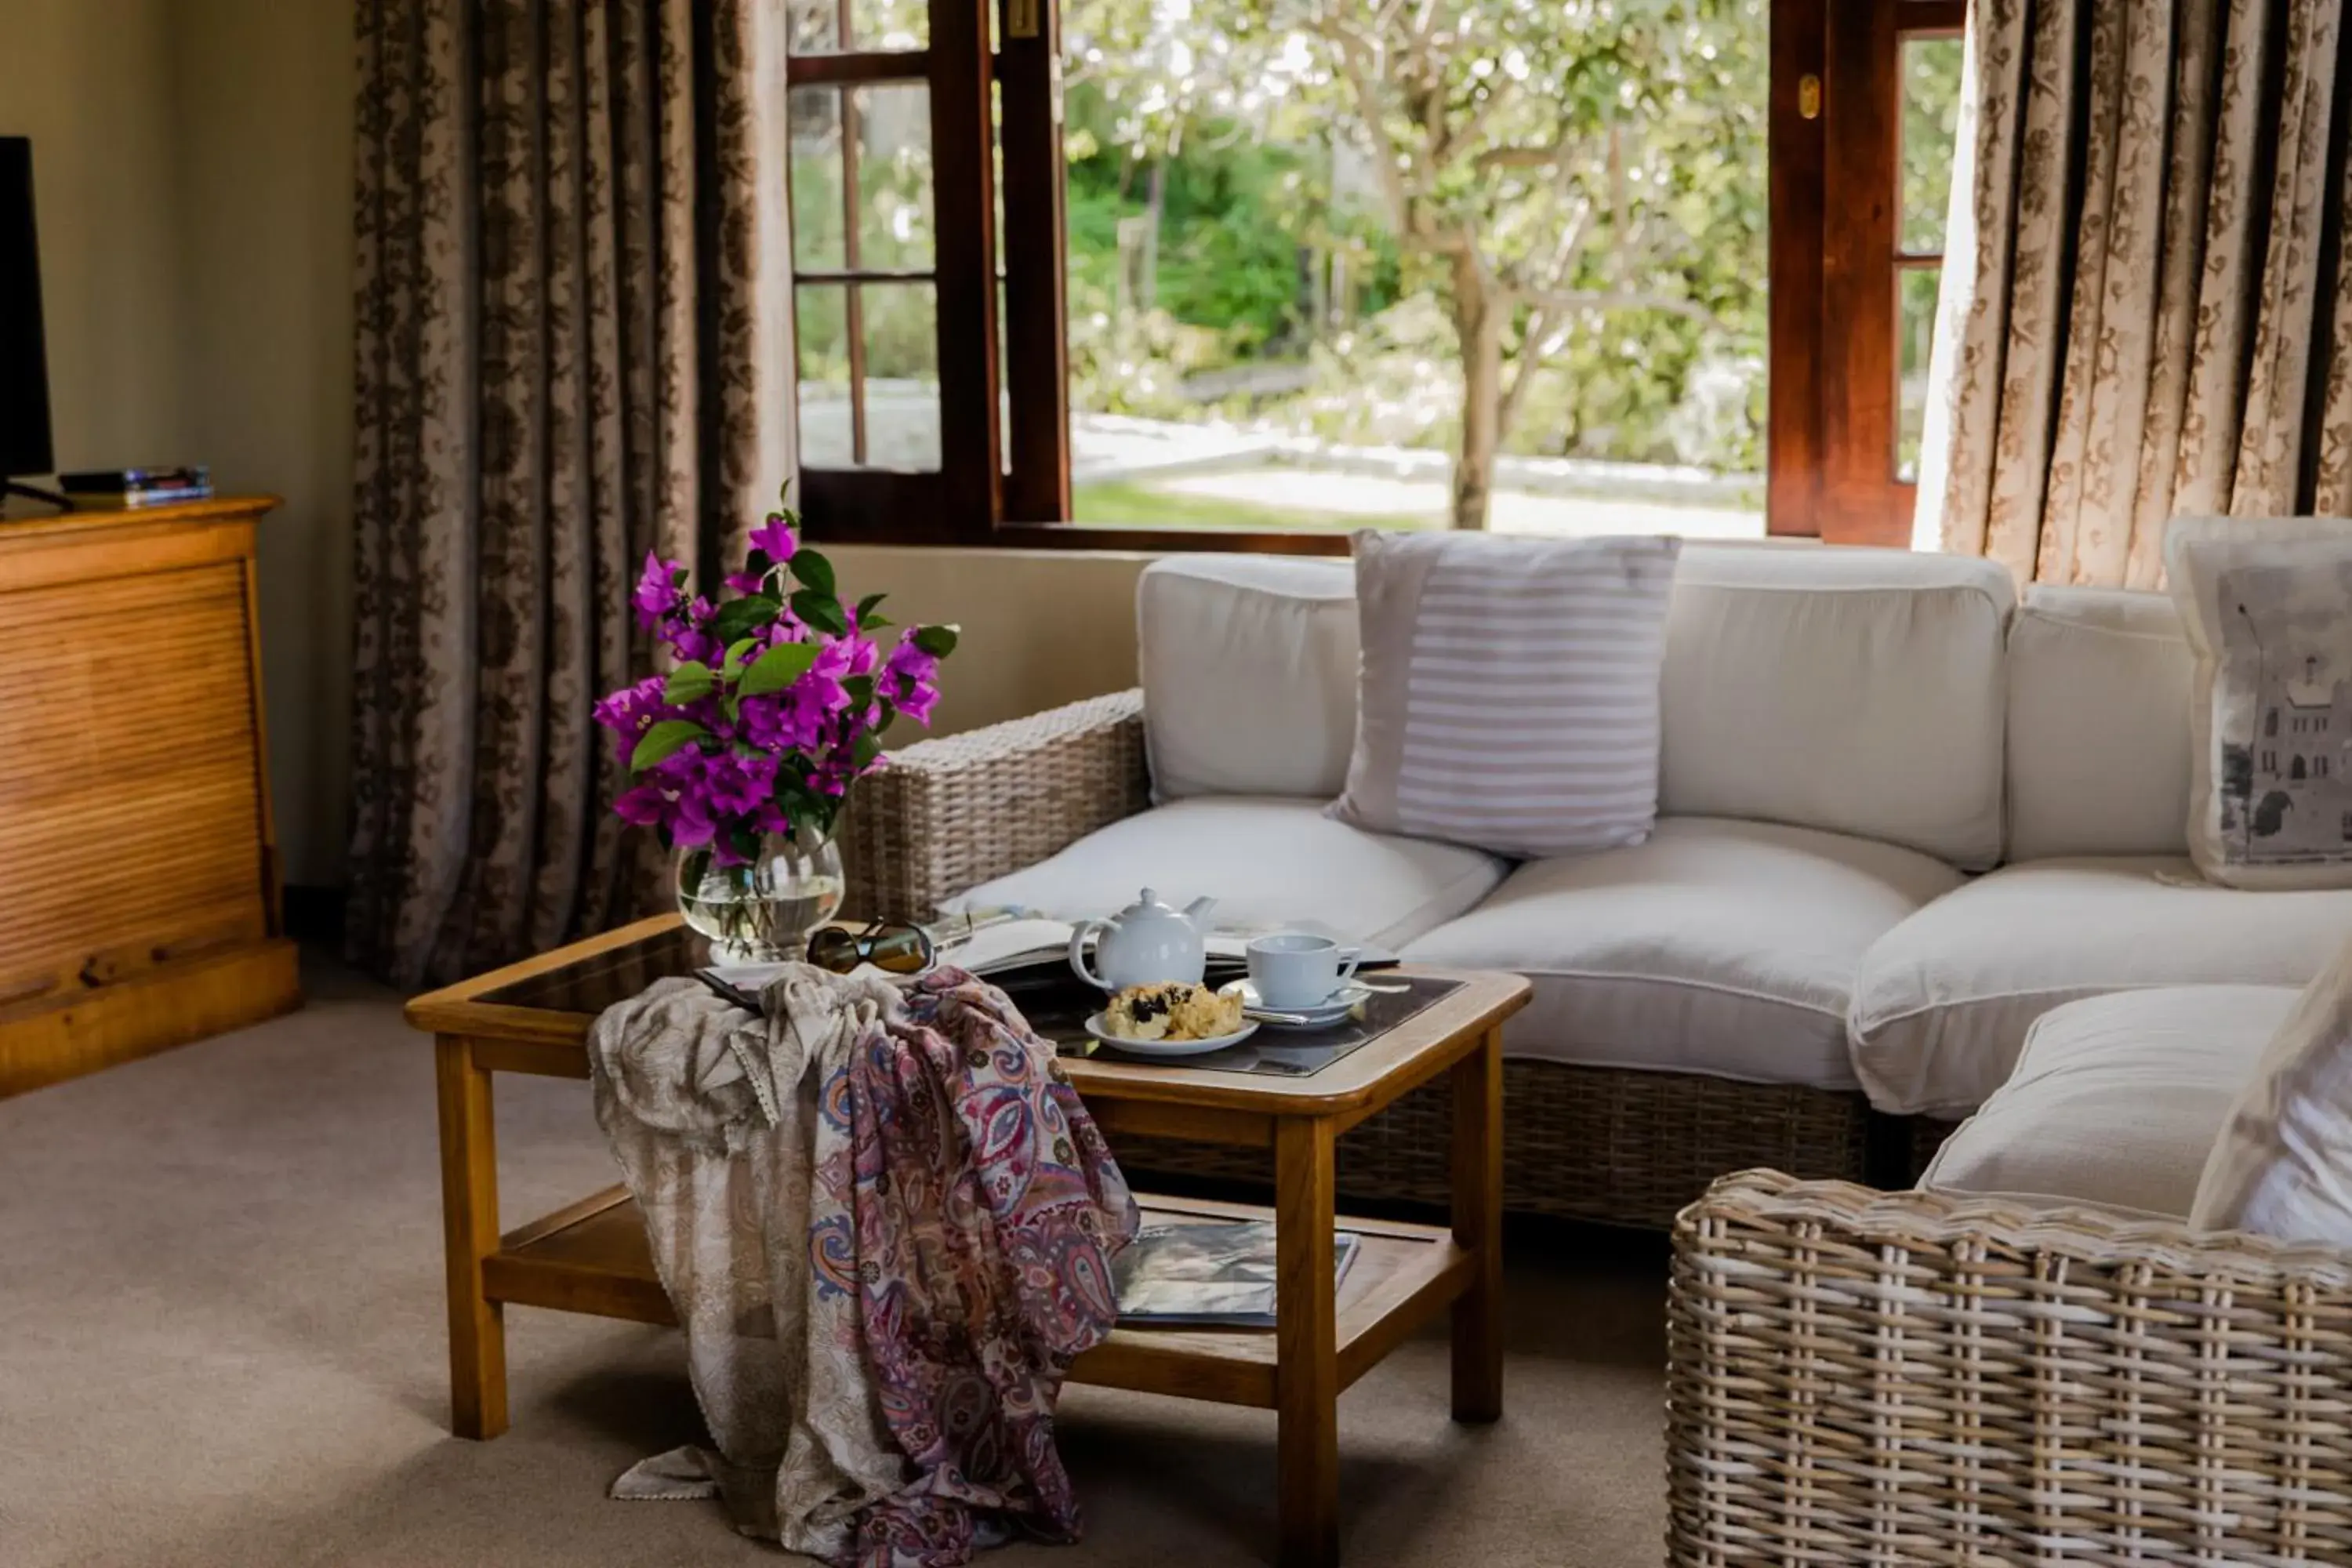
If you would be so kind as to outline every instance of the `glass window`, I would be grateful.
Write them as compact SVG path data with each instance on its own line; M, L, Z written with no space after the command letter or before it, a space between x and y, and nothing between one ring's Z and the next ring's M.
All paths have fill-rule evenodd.
M1302 11L1271 24L1255 0L1082 6L1063 5L1068 366L1075 520L1109 525L1320 531L1469 525L1534 533L1762 534L1767 365L1769 6L1759 0L1693 7L1483 6L1484 24L1426 53L1444 79L1444 123L1419 129L1387 76L1351 69L1334 35ZM1391 58L1419 52L1428 6L1362 5L1345 29ZM1500 369L1487 375L1459 324L1478 311L1503 321ZM1465 429L1497 426L1500 440L1471 456L1480 482L1454 483ZM1472 246L1491 285L1466 300L1447 247Z

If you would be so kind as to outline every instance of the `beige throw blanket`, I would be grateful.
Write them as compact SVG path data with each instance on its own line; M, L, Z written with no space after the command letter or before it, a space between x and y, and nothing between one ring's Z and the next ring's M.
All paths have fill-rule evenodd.
M1070 1360L1108 1333L1118 1316L1110 1258L1135 1233L1137 1208L1099 1134L1042 1040L1000 990L950 967L898 988L877 977L843 978L795 964L764 991L762 1018L727 1006L691 980L667 981L602 1016L590 1036L596 1111L645 1216L656 1264L688 1335L690 1373L717 1451L684 1449L641 1464L614 1489L631 1497L723 1494L740 1528L817 1557L866 1568L951 1568L1013 1529L1047 1540L1076 1540L1081 1515L1053 1438L1053 1414Z
M860 1037L899 1000L889 983L798 968L770 986L764 1020L730 1007L693 979L666 980L600 1017L590 1041L595 1112L644 1214L656 1267L687 1334L693 1385L718 1451L660 1456L623 1478L619 1495L692 1496L697 1461L717 1484L740 1530L831 1562L845 1554L859 1511L906 1485L909 1468L889 1434L862 1348L856 1294L820 1287L824 1277L809 1264L817 1163L848 1158L848 1129L819 1113L819 1087L837 1077Z

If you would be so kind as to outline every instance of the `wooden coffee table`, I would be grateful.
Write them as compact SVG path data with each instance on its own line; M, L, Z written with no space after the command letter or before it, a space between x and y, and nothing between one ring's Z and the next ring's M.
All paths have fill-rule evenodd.
M1271 1330L1119 1330L1074 1363L1073 1380L1277 1411L1282 1563L1288 1568L1317 1568L1338 1562L1337 1396L1419 1328L1451 1309L1453 1418L1490 1423L1501 1415L1500 1265L1501 1022L1526 1005L1529 984L1514 974L1459 973L1458 987L1414 1016L1308 1077L1285 1078L1101 1059L1065 1058L1067 1077L1105 1131L1271 1149L1276 1185L1273 1208L1147 1198L1147 1214L1176 1217L1275 1217L1277 1237L1278 1326ZM672 915L649 920L415 999L405 1011L411 1026L436 1035L450 1335L453 1430L465 1437L493 1438L509 1426L502 1311L507 1303L674 1324L635 1205L618 1185L501 1235L499 1230L491 1075L499 1071L586 1079L585 1037L595 1014L664 975L686 973L700 961L695 940ZM1343 1132L1441 1073L1452 1076L1454 1116L1450 1226L1347 1220L1363 1239L1349 1274L1335 1291L1334 1143Z

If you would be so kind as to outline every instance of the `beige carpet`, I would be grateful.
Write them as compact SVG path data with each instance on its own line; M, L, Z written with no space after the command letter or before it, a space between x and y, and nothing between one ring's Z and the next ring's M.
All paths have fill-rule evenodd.
M514 1430L487 1445L446 1434L442 1281L430 1051L387 994L314 963L310 1009L288 1019L0 1103L0 1564L216 1565L710 1565L784 1561L730 1533L712 1504L607 1501L604 1485L635 1458L694 1436L697 1420L674 1334L521 1308L509 1312ZM1484 1431L1449 1424L1443 1339L1415 1341L1342 1398L1343 1548L1349 1564L1655 1564L1662 1555L1660 1247L1551 1231L1514 1239L1506 1420ZM1019 1545L983 1560L1003 1565L1265 1564L1273 1555L1271 1415L1081 1388L1066 1399L1060 1437L1091 1516L1087 1541L1073 1550ZM509 1225L612 1181L583 1085L501 1077L500 1133Z

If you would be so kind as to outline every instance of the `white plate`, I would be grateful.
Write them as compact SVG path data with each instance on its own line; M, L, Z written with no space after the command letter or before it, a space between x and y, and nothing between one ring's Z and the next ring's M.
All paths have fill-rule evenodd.
M1367 987L1353 982L1346 983L1321 1004L1309 1008L1265 1008L1253 982L1244 977L1221 987L1221 994L1239 994L1246 1011L1271 1011L1294 1015L1307 1020L1305 1024L1291 1024L1270 1018L1259 1020L1271 1028L1323 1028L1346 1020L1355 1007L1374 994Z
M1084 1026L1092 1037L1126 1054L1152 1058L1178 1058L1207 1054L1237 1045L1251 1037L1260 1026L1252 1021L1239 1030L1219 1037L1202 1039L1146 1041L1115 1036L1104 1026L1104 1014L1097 1012L1087 1020Z

